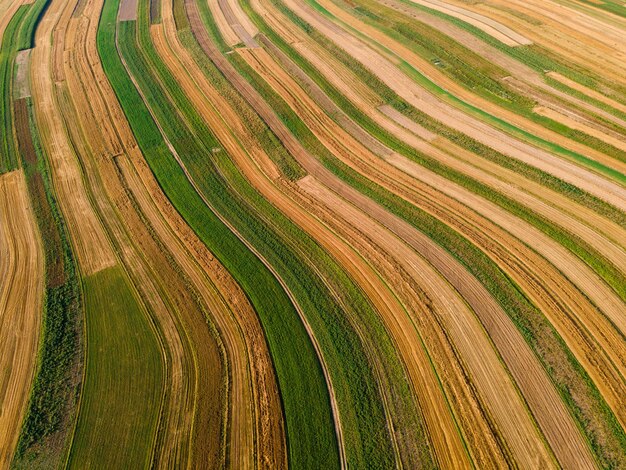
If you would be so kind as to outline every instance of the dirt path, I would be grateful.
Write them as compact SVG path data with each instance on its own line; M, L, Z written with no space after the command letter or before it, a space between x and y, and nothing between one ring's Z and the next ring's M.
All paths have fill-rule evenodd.
M44 278L44 257L23 173L18 170L0 176L0 430L0 468L8 468L16 446L30 392L35 369L41 322Z
M19 99L31 96L30 95L29 73L30 55L30 49L22 50L17 53L15 60L15 69L14 90L15 98Z

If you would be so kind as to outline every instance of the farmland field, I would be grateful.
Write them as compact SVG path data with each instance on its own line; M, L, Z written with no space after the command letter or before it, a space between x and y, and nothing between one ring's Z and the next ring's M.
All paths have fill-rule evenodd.
M0 0L0 469L97 468L363 469L498 468L626 469L626 5L607 0Z

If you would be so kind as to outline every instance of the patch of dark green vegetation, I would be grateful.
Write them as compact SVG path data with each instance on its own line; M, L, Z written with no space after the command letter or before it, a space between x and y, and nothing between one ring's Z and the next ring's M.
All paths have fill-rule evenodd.
M432 216L366 179L333 157L282 99L240 59L238 67L243 75L250 81L278 113L281 119L312 154L318 155L327 168L362 193L367 195L435 240L465 266L487 289L508 313L548 371L565 401L585 434L599 461L608 468L617 467L625 463L623 457L626 446L626 435L596 387L544 315L529 301L515 283L484 253L455 231ZM381 141L418 162L473 190L521 216L533 216L528 210L500 195L494 198L495 192L462 175L456 174L408 148L387 135L358 113L348 113L356 122L370 124L366 129L374 135L384 137ZM246 2L243 7L263 33L268 35L293 60L307 68L306 73L318 80L319 85L347 112L345 108L354 110L351 104L345 107L346 100L315 72L313 68L271 30ZM450 131L438 123L434 123L422 118L420 124L428 123L431 131L441 133ZM545 231L550 222L529 219ZM565 241L572 238L552 226L551 230L556 230ZM282 3L274 3L286 10ZM316 34L309 26L310 33Z
M626 17L626 6L622 3L609 0L592 1L590 0L581 0L581 2L591 6L597 8L610 12L622 17Z
M82 333L81 294L80 280L68 237L68 233L54 194L49 168L36 131L30 98L25 98L18 108L18 113L27 112L29 128L18 133L20 152L23 157L22 162L34 211L43 241L46 259L46 285L43 318L42 340L38 356L38 366L13 465L17 468L48 468L57 466L65 451L66 441L74 415L81 377L82 363L81 337Z

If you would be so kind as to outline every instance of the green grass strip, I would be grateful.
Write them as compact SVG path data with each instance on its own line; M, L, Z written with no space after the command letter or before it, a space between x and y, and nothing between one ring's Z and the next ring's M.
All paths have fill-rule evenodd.
M92 466L103 468L148 468L151 462L153 446L160 412L164 379L164 365L159 342L147 314L138 301L121 267L114 266L87 277L83 281L87 327L87 357L85 369L85 379L77 424L68 464L68 468L84 468Z

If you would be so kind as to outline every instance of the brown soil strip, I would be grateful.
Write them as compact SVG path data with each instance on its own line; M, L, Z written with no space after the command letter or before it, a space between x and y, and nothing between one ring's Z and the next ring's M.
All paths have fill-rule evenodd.
M53 180L61 208L68 225L81 270L86 275L94 273L115 263L115 257L101 224L94 212L87 194L76 154L69 141L62 121L62 117L57 111L58 107L50 60L54 53L50 39L52 29L61 13L51 6L49 10L49 21L42 22L36 33L36 45L31 54L31 87L38 130L51 167Z
M234 30L228 20L227 20L218 0L208 0L207 2L214 20L226 44L232 47L240 42L240 38Z
M601 118L606 121L611 122L625 129L626 129L626 121L615 116L605 110L592 105L580 99L555 88L542 81L533 84L527 83L510 76L502 78L502 81L519 93L524 95L534 100L538 104L560 110L567 114L572 114L581 115L581 110L585 110ZM592 120L591 115L587 119ZM602 124L601 120L598 124Z
M538 114L547 117L570 128L592 136L610 145L623 151L626 151L626 135L620 138L617 136L620 135L595 123L575 113L570 113L565 110L555 109L551 106L537 106L532 110ZM623 169L626 170L626 164Z
M119 7L118 16L118 21L122 22L123 21L132 21L137 19L137 15L138 1L136 0L121 0Z
M44 280L44 257L31 206L24 175L20 170L0 175L0 430L0 468L8 468L17 443L35 371L37 352L40 330Z
M252 37L240 24L236 23L231 25L234 30L245 45L246 47L250 48L254 48L259 47L255 40Z
M15 60L15 69L14 91L16 99L24 98L30 96L29 75L30 49L22 50L17 53Z

